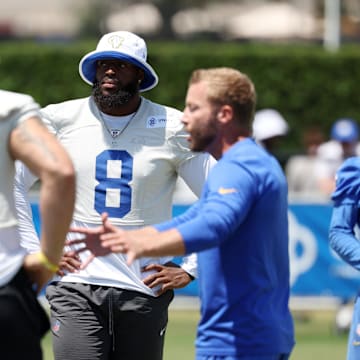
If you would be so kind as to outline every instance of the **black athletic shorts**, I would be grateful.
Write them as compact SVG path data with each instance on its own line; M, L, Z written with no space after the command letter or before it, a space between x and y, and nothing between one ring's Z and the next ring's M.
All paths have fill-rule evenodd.
M41 339L49 329L49 323L48 316L39 302L25 271L21 268L14 278L6 285L0 288L0 360L42 360Z

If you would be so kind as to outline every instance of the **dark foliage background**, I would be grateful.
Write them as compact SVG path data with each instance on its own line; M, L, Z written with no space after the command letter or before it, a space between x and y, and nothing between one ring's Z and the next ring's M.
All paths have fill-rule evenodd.
M360 122L360 68L359 64L360 54L360 47L353 45L343 46L340 52L334 53L326 52L322 47L315 44L307 45L283 45L255 44L236 42L202 42L196 41L170 42L148 41L148 61L158 73L160 79L159 86L144 95L155 101L182 109L188 78L193 69L201 67L228 66L234 67L248 74L256 85L258 97L258 109L269 107L277 109L289 123L291 131L285 143L287 154L302 151L301 135L306 128L317 125L328 135L332 123L339 117L351 117ZM0 42L0 88L29 93L43 106L52 103L78 97L89 96L90 87L82 81L78 73L78 64L82 56L96 47L97 39L74 43Z

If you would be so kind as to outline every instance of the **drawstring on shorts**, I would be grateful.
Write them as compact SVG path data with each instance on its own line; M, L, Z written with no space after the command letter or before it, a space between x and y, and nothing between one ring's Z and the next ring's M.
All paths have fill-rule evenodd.
M114 328L113 309L113 289L110 289L108 299L108 307L109 317L108 315L109 323L109 333L112 337L112 347L113 353L115 350L115 339Z

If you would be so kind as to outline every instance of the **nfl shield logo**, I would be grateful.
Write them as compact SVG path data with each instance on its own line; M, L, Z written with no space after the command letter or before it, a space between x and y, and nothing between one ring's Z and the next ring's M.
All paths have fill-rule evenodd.
M121 133L120 130L112 129L111 131L111 135L114 139L116 137Z
M58 320L56 320L53 325L52 328L53 332L55 332L55 333L59 331L60 327L60 321Z

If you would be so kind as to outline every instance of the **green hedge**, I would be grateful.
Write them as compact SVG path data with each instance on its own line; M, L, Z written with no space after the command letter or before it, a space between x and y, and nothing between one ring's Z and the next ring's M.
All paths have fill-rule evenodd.
M210 43L190 42L168 43L149 41L149 61L159 75L160 81L158 86L145 95L152 100L182 109L189 75L194 68L204 67L225 66L235 67L249 75L256 85L258 96L258 108L272 107L278 109L288 121L291 129L286 145L288 153L299 151L301 147L301 135L304 128L315 124L320 126L327 135L332 124L338 117L352 117L360 121L360 97L358 93L360 89L360 48L356 46L345 46L335 54L324 51L321 45L274 45L218 42ZM29 93L42 105L77 97L87 96L91 90L81 79L78 74L78 63L82 56L96 47L96 40L79 43L46 43L6 42L0 43L0 88Z

